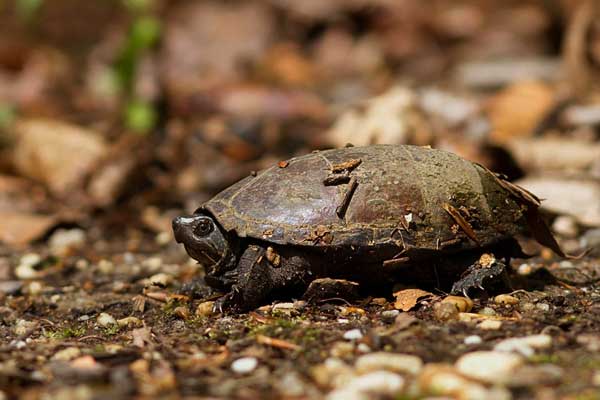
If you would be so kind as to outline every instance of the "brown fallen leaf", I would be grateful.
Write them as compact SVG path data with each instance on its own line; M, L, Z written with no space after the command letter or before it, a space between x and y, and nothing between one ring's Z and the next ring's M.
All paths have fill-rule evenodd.
M406 289L396 292L393 294L396 299L394 306L395 308L406 312L410 310L415 307L419 299L426 297L434 296L433 293L428 292L420 289Z
M147 327L139 328L131 331L132 341L133 345L140 348L144 348L147 344L152 343L151 338L151 330Z
M491 140L496 143L502 144L515 137L531 136L538 125L555 103L555 94L553 89L546 83L535 81L522 81L512 85L495 95L488 104L488 113L492 127Z
M14 150L13 160L15 167L21 175L31 178L44 184L57 196L65 196L70 195L72 190L82 189L83 181L102 158L106 156L108 150L108 146L100 135L95 132L79 126L57 121L44 119L30 119L20 121L14 125L17 139Z
M13 246L21 246L26 244L41 237L52 227L58 222L58 217L51 215L45 215L20 212L0 211L0 221L3 221L0 225L0 241Z

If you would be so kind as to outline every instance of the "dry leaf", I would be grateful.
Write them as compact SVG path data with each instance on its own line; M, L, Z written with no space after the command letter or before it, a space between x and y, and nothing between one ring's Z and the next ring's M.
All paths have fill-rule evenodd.
M417 304L418 300L424 297L435 296L431 293L420 289L405 289L394 293L394 296L396 299L394 306L395 308L406 312L412 309Z
M17 140L14 152L14 163L16 168L22 175L44 183L56 196L68 196L73 189L80 189L84 179L107 153L108 147L102 137L93 131L74 125L52 120L40 119L31 119L21 121L15 125Z
M133 345L140 348L144 348L147 343L151 343L151 333L150 328L146 327L135 329L131 332L132 337L132 341Z
M515 137L526 136L530 136L536 127L545 116L554 104L555 100L555 95L553 89L547 84L541 82L531 81L526 81L513 84L493 97L489 103L488 112L492 127L492 132L491 137L494 142L502 144Z
M41 237L53 226L58 222L57 218L53 216L35 214L4 211L0 211L0 221L3 221L0 225L0 241L14 246L18 246L26 244Z

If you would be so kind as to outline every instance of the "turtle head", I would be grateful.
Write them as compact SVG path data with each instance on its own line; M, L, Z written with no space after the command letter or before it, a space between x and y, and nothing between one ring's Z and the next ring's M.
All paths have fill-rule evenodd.
M201 211L198 211L191 216L180 216L173 219L172 226L176 241L183 244L188 254L194 259L204 266L206 270L206 281L211 286L216 286L220 287L230 285L226 278L226 273L235 267L236 257L230 242L226 234L217 222L211 216L206 214Z

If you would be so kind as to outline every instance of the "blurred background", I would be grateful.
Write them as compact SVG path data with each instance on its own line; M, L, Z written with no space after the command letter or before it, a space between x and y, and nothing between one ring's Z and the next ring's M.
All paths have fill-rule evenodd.
M260 1L76 0L0 0L0 239L5 249L20 248L45 238L58 227L78 226L102 236L102 232L152 234L160 244L170 241L170 218L184 210L193 211L201 202L246 175L282 160L314 149L376 143L402 143L433 146L453 151L502 173L547 199L545 209L557 217L552 227L566 240L567 250L600 243L600 91L600 3L592 0L458 0L264 0Z

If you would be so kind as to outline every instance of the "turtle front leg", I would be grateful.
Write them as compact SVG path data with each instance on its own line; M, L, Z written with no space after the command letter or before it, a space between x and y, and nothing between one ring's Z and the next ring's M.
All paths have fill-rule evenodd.
M467 269L461 278L453 284L451 292L453 294L458 294L462 293L465 297L469 297L468 294L469 289L474 288L478 288L484 291L484 281L488 281L498 277L506 278L506 265L502 262L496 259L493 255L485 253L481 256L479 260L467 268Z
M243 312L251 310L261 305L272 296L275 292L295 286L306 287L309 283L308 278L311 274L308 261L283 249L279 252L271 247L263 247L256 245L250 245L243 253L239 260L236 270L237 280L232 286L230 292L215 302L214 308L220 312L224 311Z
M230 291L225 295L216 301L214 306L215 310L220 312L235 311L244 311L252 309L258 306L268 295L271 291L272 287L270 280L268 263L265 257L266 249L259 246L250 245L243 253L238 262L235 272L237 276L236 282L232 285Z

